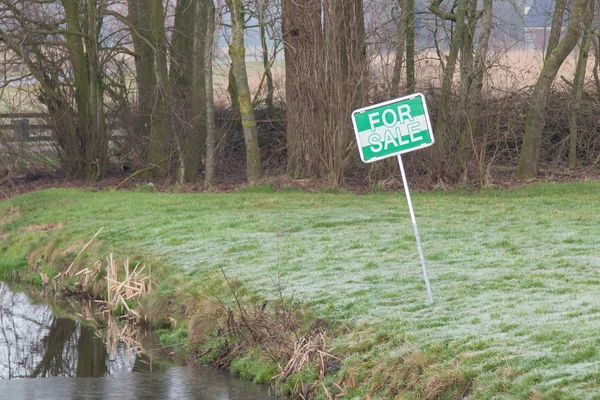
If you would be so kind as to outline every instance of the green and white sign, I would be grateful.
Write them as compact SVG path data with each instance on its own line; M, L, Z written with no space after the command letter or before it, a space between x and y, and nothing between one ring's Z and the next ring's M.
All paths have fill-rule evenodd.
M352 119L362 161L368 163L433 145L434 139L425 99L422 94L412 94L412 95L359 109L352 113Z
M419 254L426 286L429 303L433 303L433 297L426 266L425 258L411 199L401 154L433 145L434 139L425 99L422 94L413 94L405 97L359 109L352 113L352 119L362 161L368 163L393 156L397 156Z

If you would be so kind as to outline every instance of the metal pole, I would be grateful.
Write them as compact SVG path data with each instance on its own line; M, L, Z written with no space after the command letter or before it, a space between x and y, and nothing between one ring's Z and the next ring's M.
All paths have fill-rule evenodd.
M417 225L416 220L414 213L410 194L406 176L402 160L401 155L397 156L402 178L404 187L414 231L418 248L421 263L428 296L429 302L431 305L433 302L433 298L429 280L423 251L420 236Z

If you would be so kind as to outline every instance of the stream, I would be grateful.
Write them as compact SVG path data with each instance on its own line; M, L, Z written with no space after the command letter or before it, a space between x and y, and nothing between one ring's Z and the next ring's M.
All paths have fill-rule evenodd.
M200 367L172 366L144 349L147 346L159 347L155 338L133 327L108 321L107 326L96 328L78 321L93 317L92 312L83 308L76 311L72 307L41 302L33 299L23 292L11 290L6 284L0 282L0 399L186 399L209 400L265 400L270 398L265 390L248 382L243 382L226 374Z

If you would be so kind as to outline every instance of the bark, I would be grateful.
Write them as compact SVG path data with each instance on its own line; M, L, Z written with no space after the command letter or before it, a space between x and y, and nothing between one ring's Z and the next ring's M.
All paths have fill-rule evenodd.
M538 174L541 143L545 122L545 111L552 84L561 65L577 43L582 29L581 25L588 0L574 0L568 27L565 35L547 58L534 88L526 121L523 143L516 175L517 179L529 179L536 178Z
M570 116L570 137L569 160L569 167L572 168L576 166L577 162L577 148L578 126L578 117L581 107L581 102L584 86L587 63L592 35L595 0L589 0L587 10L583 20L584 31L577 63L576 70L574 75L572 92L573 100Z
M414 93L416 89L415 74L415 30L414 25L415 19L414 15L415 9L415 0L405 0L407 10L406 19L406 65L407 87L406 94L410 94Z
M269 50L267 44L265 15L269 6L269 2L266 0L261 0L261 3L259 13L259 33L262 51L262 60L264 72L267 88L267 92L265 102L269 111L274 108L274 84L271 69L271 63L269 59Z
M208 0L208 10L206 30L207 30L207 40L205 56L205 67L206 71L205 76L206 115L206 127L207 131L206 148L206 156L205 183L210 186L215 184L216 149L216 136L213 87L213 71L212 67L213 61L213 48L215 33L215 9L213 0Z
M192 81L190 87L192 91L190 113L187 117L188 122L192 129L186 143L185 152L186 171L185 180L194 183L198 182L202 159L202 155L206 140L207 130L207 123L206 76L206 53L212 49L207 46L207 27L208 5L211 0L194 0L194 19L195 25L193 31L193 38Z
M154 69L154 50L151 43L147 37L149 28L148 19L148 11L146 5L147 0L128 0L128 15L127 19L130 24L131 35L134 49L135 72L137 91L137 111L139 115L142 136L149 140L151 135L152 123L151 117L155 101L153 100L155 92L156 82L156 77Z
M282 0L282 21L285 61L287 156L287 174L296 179L320 176L322 171L322 160L321 155L324 138L323 126L325 114L325 105L322 98L316 93L325 88L323 35L321 23L321 4L319 0Z
M478 101L482 83L478 88L474 81L477 76L483 78L485 58L487 55L487 51L491 26L491 19L490 2L484 3L484 9L480 15L486 14L487 19L482 23L476 66L474 59L474 45L475 31L480 14L477 10L477 2L470 0L468 3L468 22L465 31L461 52L461 82L459 96L460 127L461 133L457 157L457 161L465 173L467 172L467 165L472 153L473 148L472 146L473 132L476 122L474 112L474 102Z
M69 166L70 173L76 176L96 180L102 179L106 170L107 148L108 138L105 125L103 95L103 72L100 63L99 47L101 23L101 18L95 2L89 1L84 5L76 0L61 0L65 12L67 29L68 33L64 34L66 47L73 70L73 82L75 102L75 114L70 109L69 103L61 94L49 108L49 113L54 114L55 122L65 131L57 133L60 147L64 147ZM65 117L76 114L73 122L66 122Z
M151 130L148 157L148 163L157 167L152 171L154 176L160 176L165 175L168 171L169 139L169 128L167 119L168 113L167 101L168 97L168 77L166 43L166 36L164 28L164 14L162 0L148 0L149 18L150 25L149 32L150 39L154 46L154 72L156 76L156 86L151 89L155 92L152 97L154 102L152 111L151 124Z
M556 0L551 26L551 31L548 40L546 51L545 60L547 60L551 53L556 47L559 43L562 30L565 8L566 8L567 0Z
M361 0L329 0L324 2L324 20L326 37L325 44L326 69L325 73L327 86L325 91L326 95L327 113L325 121L325 139L323 154L327 177L332 185L339 185L348 166L350 157L356 156L349 151L350 147L356 145L349 116L353 110L365 103L367 75L366 49L363 4Z
M228 74L228 83L227 90L229 94L232 108L232 110L236 116L240 114L240 110L238 94L238 90L235 76L233 62L230 66Z
M161 0L128 0L128 9L129 15L127 19L130 28L134 46L139 109L140 115L142 120L143 132L147 139L147 163L155 167L150 174L156 176L166 175L168 169L169 137L168 133L169 129L167 118L168 78L166 47L166 36L164 26L164 12Z
M87 52L86 56L89 78L88 77L89 87L86 102L88 103L87 112L87 133L84 147L86 152L85 173L86 177L92 179L99 180L103 178L106 170L108 143L108 133L106 129L106 125L104 109L104 91L103 74L100 56L100 31L102 27L102 23L95 1L87 0L87 27L88 31L85 39Z
M187 162L188 141L191 137L192 127L190 120L194 111L192 97L193 65L194 61L193 57L194 35L195 8L196 0L178 0L176 6L170 52L170 70L169 81L171 98L169 99L171 112L170 117L171 121L170 125L173 129L173 137L176 145L177 157L177 162L170 166L170 170L177 169L178 173L177 181L181 184L185 183L190 173L190 167Z
M591 42L594 48L594 52L595 58L594 57L593 75L596 88L596 94L600 96L600 77L598 72L600 65L600 41L597 35L593 34L591 40Z
M332 185L340 184L351 159L357 156L351 150L355 143L349 116L353 110L365 103L367 69L363 6L361 0L327 0L322 3L318 0L284 0L283 5L283 29L286 64L286 99L288 142L288 174L295 178L307 176L327 177Z
M466 25L465 21L467 8L467 0L458 0L456 14L452 15L447 15L447 13L436 13L439 17L456 21L455 26L454 33L451 40L449 52L446 62L440 94L439 109L435 125L436 139L438 142L437 151L442 157L447 150L447 136L446 127L449 110L452 91L453 78L460 48L461 49L465 33ZM434 7L430 7L431 11L436 12Z
M397 42L395 54L395 58L393 71L391 81L391 87L390 94L392 98L396 98L400 96L400 85L402 74L402 65L404 61L404 56L406 39L407 7L407 0L397 0L401 11L397 24Z
M233 71L237 88L237 99L239 103L245 142L246 152L246 165L247 179L252 184L262 177L260 150L258 145L257 126L254 114L245 61L244 24L244 10L242 0L225 0L231 13L232 36L229 51L233 66Z
M474 147L474 136L476 132L476 128L480 113L479 108L482 96L483 82L486 69L486 63L489 46L489 42L493 25L493 0L483 0L483 5L479 38L479 45L475 54L474 66L468 79L470 91L466 109L467 115L467 119L461 147L462 152L463 165L466 165L473 153ZM479 166L480 178L483 177L483 169L487 139L487 130L483 135L481 150L479 157Z

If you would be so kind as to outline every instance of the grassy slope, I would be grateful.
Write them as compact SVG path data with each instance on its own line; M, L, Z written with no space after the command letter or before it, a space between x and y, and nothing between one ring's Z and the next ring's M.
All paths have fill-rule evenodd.
M323 193L315 194L264 189L228 194L163 194L120 192L95 192L58 189L32 193L0 203L0 227L6 234L0 247L0 270L22 263L25 253L50 240L65 248L75 241L84 243L102 226L106 227L101 237L105 249L116 249L120 256L149 251L182 268L193 283L220 266L265 296L273 296L278 273L287 285L286 294L299 298L328 319L348 322L391 339L382 344L386 357L400 356L410 347L447 349L448 364L457 361L478 374L472 398L525 398L534 388L552 398L595 398L600 380L599 364L600 298L597 291L600 281L600 182L541 184L504 191L460 192L432 192L413 195L413 199L427 260L436 305L428 306L404 195L387 193L366 195ZM66 222L63 228L43 232L21 227ZM351 335L337 345L346 349L355 339Z

